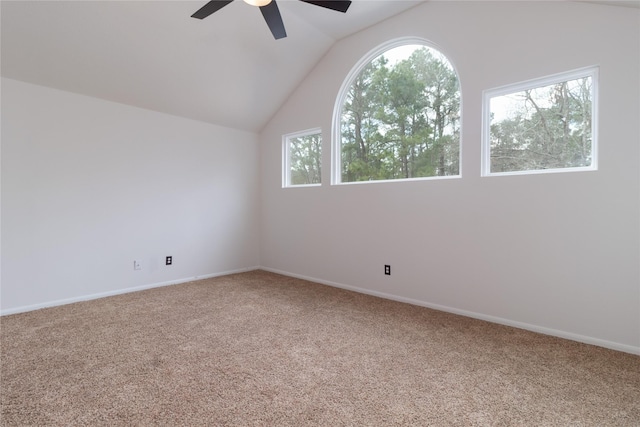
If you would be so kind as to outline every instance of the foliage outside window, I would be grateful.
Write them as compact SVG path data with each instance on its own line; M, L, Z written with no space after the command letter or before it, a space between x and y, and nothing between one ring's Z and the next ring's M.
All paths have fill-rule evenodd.
M569 170L596 170L595 130L595 104L597 68L590 68L485 92L485 125L483 165L483 175L497 174L554 172Z
M321 185L321 152L322 140L320 128L310 130L284 136L284 167L283 186L287 187L292 186L317 185Z
M451 64L439 51L421 44L409 44L405 43L384 51L369 62L365 61L355 78L347 82L350 86L341 92L339 116L340 142L334 156L334 182L348 182L405 179L431 177L459 176L460 159L460 90L457 76Z

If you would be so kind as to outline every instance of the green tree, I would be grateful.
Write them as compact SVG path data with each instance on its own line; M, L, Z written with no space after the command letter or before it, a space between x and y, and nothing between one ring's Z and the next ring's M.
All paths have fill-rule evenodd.
M380 58L366 66L356 78L351 86L346 98L342 113L342 172L344 181L352 181L366 179L372 179L371 175L372 171L369 163L370 155L370 143L377 131L377 124L372 115L371 107L375 102L375 91L370 89L376 71L386 66L385 58Z
M354 181L396 179L459 174L459 117L460 99L458 82L455 73L444 57L425 47L416 47L412 54L406 58L391 64L384 54L367 65L355 79L347 94L342 112L342 158L342 180L346 182Z
M317 184L321 183L321 134L312 134L289 139L289 159L291 171L290 184L295 185Z
M429 165L436 170L436 174L440 176L459 174L459 166L460 132L459 128L460 116L460 91L457 76L449 63L440 55L436 55L430 50L424 48L413 52L411 59L415 65L416 74L421 80L430 83L425 87L428 107L426 112L429 124L433 130L432 143L432 149L429 153Z
M387 150L387 162L395 163L384 179L411 178L416 177L416 161L419 147L427 133L424 109L426 105L424 82L417 80L410 61L406 60L399 63L387 74L380 91L381 107L375 116L383 125L386 130L384 134L383 143Z

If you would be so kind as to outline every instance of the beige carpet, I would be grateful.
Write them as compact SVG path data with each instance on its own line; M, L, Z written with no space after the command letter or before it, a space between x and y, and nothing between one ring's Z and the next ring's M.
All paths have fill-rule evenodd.
M324 286L260 271L256 271L8 316L1 317L1 384L2 426L50 425L329 426L640 426L640 357Z

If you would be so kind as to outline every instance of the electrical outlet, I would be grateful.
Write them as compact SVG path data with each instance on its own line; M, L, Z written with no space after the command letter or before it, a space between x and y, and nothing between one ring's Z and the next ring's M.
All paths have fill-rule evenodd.
M133 264L134 270L140 270L142 269L141 262L138 260L134 260Z
M165 266L166 265L172 265L172 256L166 256Z
M384 268L384 274L387 275L391 275L391 269L390 265L385 265Z

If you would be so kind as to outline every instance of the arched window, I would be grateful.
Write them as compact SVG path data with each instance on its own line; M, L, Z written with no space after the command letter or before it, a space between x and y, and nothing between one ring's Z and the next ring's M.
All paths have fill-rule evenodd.
M461 101L459 81L454 68L443 54L420 39L411 38L395 40L376 49L362 59L351 71L339 93L334 111L334 134L332 184L355 182L460 176L460 119Z

